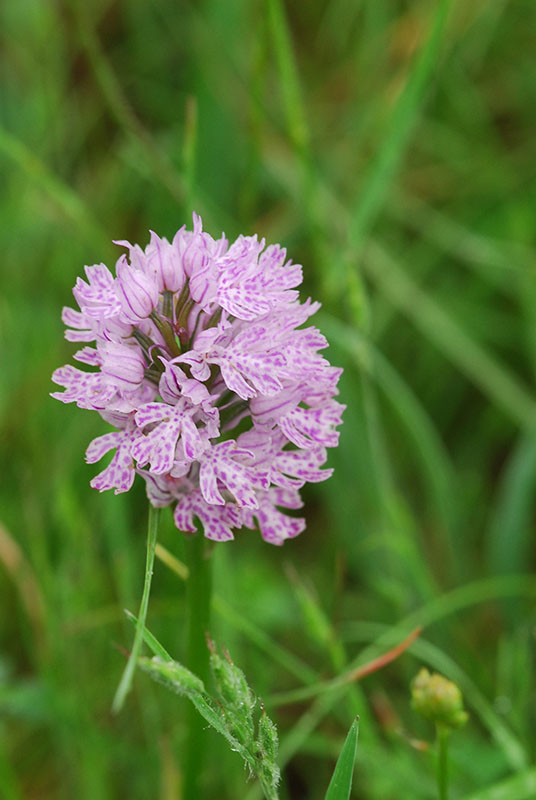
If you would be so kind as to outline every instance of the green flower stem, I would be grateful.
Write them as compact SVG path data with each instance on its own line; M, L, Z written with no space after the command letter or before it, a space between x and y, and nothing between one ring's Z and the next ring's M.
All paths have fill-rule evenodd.
M437 776L438 794L439 800L448 800L448 749L450 732L449 728L437 722L436 727L437 757Z
M164 318L171 319L173 314L173 292L168 290L164 290L163 295L163 302L162 313Z
M209 652L207 647L206 636L209 630L210 620L211 587L211 565L206 556L205 547L205 539L201 533L186 537L185 547L189 576L187 581L188 627L188 640L187 667L206 684L209 678ZM195 800L201 796L200 785L205 749L205 722L195 707L189 704L187 720L187 738L185 751L183 795L184 800Z
M150 317L162 335L171 355L175 357L181 354L181 351L179 347L174 333L168 320L161 318L154 310L150 315Z
M119 684L112 705L112 713L118 713L121 709L127 695L131 689L134 671L136 667L143 639L152 577L158 526L159 509L149 506L146 564L143 592L139 610L134 641L130 655Z

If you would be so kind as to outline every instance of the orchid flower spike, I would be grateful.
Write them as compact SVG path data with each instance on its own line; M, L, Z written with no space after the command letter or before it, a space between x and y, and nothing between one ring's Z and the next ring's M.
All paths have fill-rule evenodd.
M74 357L94 370L90 372L67 365L53 372L53 381L65 390L51 394L60 401L98 412L115 430L94 439L86 451L86 461L94 463L113 450L112 462L90 482L95 489L128 492L137 473L145 480L149 501L156 507L174 505L174 521L181 531L195 531L197 519L209 540L232 540L234 529L258 528L266 541L279 545L303 531L306 520L284 512L302 507L299 489L307 482L324 481L333 470L321 468L327 457L327 448L336 446L343 407L335 398L341 370L333 366L319 353L328 343L314 326L302 327L320 306L309 299L300 304L297 287L302 281L302 267L287 260L286 251L278 245L267 246L255 236L240 236L230 246L224 235L217 241L202 229L201 219L194 214L193 232L181 227L171 242L152 233L146 249L124 242L116 242L128 251L119 257L114 275L103 263L85 268L87 281L79 277L73 292L80 310L63 309L67 340L84 344Z

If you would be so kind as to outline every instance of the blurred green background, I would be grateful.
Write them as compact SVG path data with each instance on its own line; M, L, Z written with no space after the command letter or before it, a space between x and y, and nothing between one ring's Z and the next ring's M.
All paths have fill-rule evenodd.
M347 407L332 480L304 491L308 530L279 550L248 530L214 551L216 595L212 635L230 651L280 727L284 798L322 798L353 714L362 715L354 795L362 800L434 799L432 729L410 710L409 682L423 663L459 683L472 719L452 743L452 797L490 800L489 786L506 800L535 797L534 562L534 492L536 481L536 278L534 226L536 191L536 5L533 0L338 0L283 4L282 0L4 0L0 7L1 372L0 592L0 795L10 800L178 798L186 705L140 673L123 714L113 719L109 707L133 633L121 610L137 608L143 576L147 500L139 484L127 496L99 495L88 486L95 469L82 460L88 441L108 428L98 416L50 399L52 370L71 359L74 347L64 340L60 313L84 264L116 262L115 238L147 244L149 228L169 237L198 210L211 234L255 233L282 244L305 269L304 293L324 302L316 321L330 340L329 360L346 367L340 393ZM178 660L183 654L185 584L162 562L157 564L147 624ZM259 798L236 755L211 731L207 736L206 798ZM399 659L355 685L299 701L280 694L373 659L402 640L419 623L423 634ZM165 513L159 541L180 559L183 541Z

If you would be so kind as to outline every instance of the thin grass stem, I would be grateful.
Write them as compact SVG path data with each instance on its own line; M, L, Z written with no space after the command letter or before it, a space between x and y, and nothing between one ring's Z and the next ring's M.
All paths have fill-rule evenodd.
M448 800L448 748L450 731L443 725L437 723L436 728L437 756L437 776L438 796L439 800Z
M158 520L159 510L149 505L146 564L144 584L136 628L135 638L129 658L112 703L112 713L118 713L121 709L132 685L133 676L142 644L153 572L154 559L158 527Z

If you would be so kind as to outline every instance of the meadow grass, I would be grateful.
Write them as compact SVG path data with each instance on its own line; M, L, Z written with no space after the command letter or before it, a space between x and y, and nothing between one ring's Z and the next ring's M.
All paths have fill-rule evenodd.
M461 686L471 721L451 740L451 797L475 800L520 800L536 796L534 642L534 501L536 481L536 275L534 255L535 4L530 0L309 2L95 0L8 0L0 6L1 339L0 412L3 475L0 484L0 587L2 594L0 653L0 794L10 800L178 798L188 705L139 673L121 715L109 711L133 632L122 608L137 612L143 579L147 510L143 486L121 497L93 492L83 454L89 440L106 430L101 418L51 400L51 371L72 358L59 316L84 265L118 258L112 238L146 243L149 228L169 237L198 210L211 234L255 233L286 245L290 256L304 265L305 293L324 301L317 322L330 340L329 359L345 368L340 397L347 404L339 449L329 455L334 477L305 491L307 531L279 550L248 531L214 549L213 640L228 648L279 727L283 798L323 798L353 718L360 715L358 758L352 797L368 800L436 798L431 726L411 712L409 684L422 664L442 672ZM176 560L185 561L185 543L163 511L147 626L178 661L185 657L186 587ZM259 798L259 786L247 782L240 759L214 732L207 732L203 788L205 798ZM396 661L357 682L343 683L337 678L393 648L419 624L424 632Z

